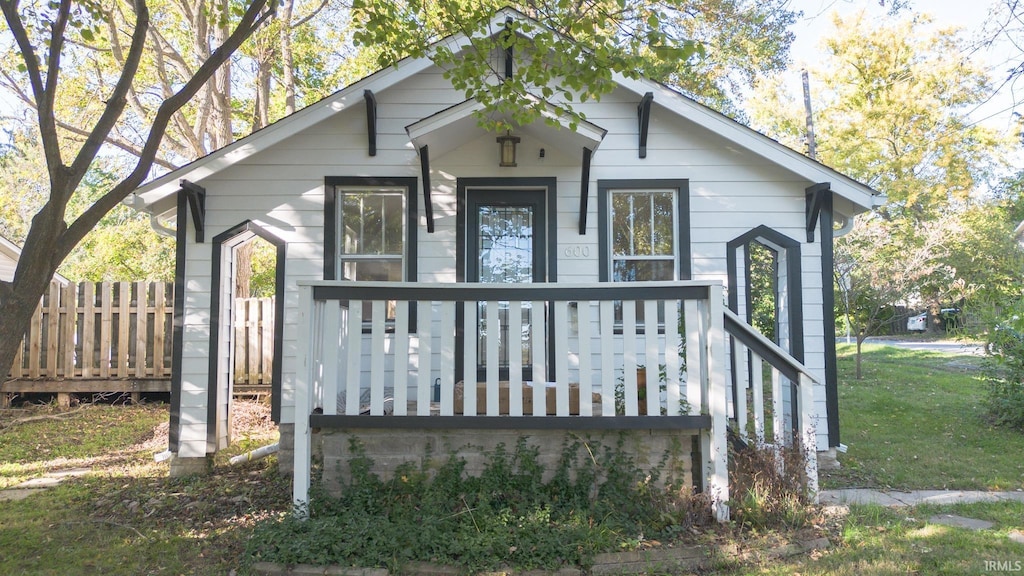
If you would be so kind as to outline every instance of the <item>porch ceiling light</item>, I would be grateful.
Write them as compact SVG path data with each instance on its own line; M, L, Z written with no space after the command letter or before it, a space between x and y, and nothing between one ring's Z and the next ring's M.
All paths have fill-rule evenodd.
M516 146L522 140L516 136L512 136L510 130L504 136L500 136L496 139L499 144L500 156L499 167L516 167Z

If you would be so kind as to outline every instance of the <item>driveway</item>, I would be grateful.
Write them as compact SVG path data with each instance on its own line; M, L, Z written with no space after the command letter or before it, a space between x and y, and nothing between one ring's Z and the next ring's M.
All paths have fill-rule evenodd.
M885 345L914 350L921 350L945 353L949 354L983 356L984 352L982 346L977 343L963 342L955 340L930 340L902 339L890 337L868 337L866 343ZM846 343L846 337L837 337L837 342Z

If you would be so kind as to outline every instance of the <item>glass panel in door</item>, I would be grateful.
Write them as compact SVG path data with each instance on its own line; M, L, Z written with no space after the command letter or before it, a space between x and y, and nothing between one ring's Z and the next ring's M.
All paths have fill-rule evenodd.
M535 228L536 212L533 206L498 205L481 203L476 205L475 216L478 234L474 257L478 276L477 281L483 283L505 283L512 284L533 282L535 278L536 250ZM501 379L508 379L510 346L510 338L518 337L522 343L521 352L521 363L526 379L532 373L531 332L532 309L529 302L524 302L520 311L522 331L519 335L508 334L510 307L508 302L499 302L499 327L495 330L489 330L487 325L485 303L480 303L478 310L478 377L482 382L486 377L486 364L488 339L498 338L499 371Z

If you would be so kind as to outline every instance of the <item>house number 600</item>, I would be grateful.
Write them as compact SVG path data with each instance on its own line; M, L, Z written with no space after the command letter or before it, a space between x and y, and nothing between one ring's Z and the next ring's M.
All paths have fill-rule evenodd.
M577 245L564 248L564 253L565 257L570 258L588 258L590 255L590 250L589 246L584 246Z

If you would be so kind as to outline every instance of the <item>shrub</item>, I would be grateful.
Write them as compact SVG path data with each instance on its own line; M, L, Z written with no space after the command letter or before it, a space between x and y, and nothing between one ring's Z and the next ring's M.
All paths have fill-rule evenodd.
M985 371L987 386L986 408L993 421L997 424L1024 430L1024 318L1024 301L1019 301L1004 312L1004 319L993 326L986 335L985 349L987 356Z

